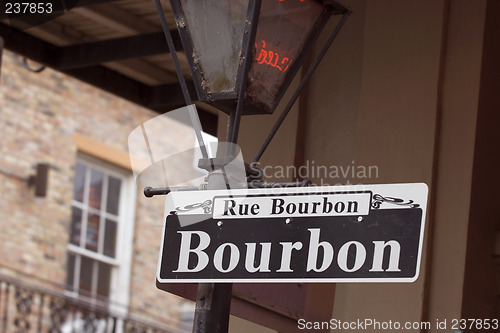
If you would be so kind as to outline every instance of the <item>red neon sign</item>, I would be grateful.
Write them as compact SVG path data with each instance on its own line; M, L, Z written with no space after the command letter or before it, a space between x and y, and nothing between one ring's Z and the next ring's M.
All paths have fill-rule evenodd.
M283 72L287 70L289 66L291 61L288 57L283 57L280 62L280 57L278 53L270 50L265 50L266 44L265 40L261 40L262 46L259 53L257 42L254 46L257 48L258 54L256 60L258 64L264 64L278 69Z

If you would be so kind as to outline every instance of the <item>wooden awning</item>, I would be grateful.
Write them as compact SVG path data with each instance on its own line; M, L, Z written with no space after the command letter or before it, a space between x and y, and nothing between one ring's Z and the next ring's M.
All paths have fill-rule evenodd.
M45 23L26 29L16 29L4 12L0 13L0 35L5 41L5 48L30 59L145 107L161 113L169 111L185 105L172 60L170 56L154 1L146 0L122 0L118 1L98 0L79 0L75 6L60 16ZM165 1L164 10L186 78L190 80L189 68L178 36L170 6ZM215 134L217 123L217 114L207 107L199 106L199 112L205 131ZM197 99L193 86L189 83L193 100Z

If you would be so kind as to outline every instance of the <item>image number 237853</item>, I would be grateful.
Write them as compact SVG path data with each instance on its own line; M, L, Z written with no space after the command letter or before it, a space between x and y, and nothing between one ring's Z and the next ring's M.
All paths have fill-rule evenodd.
M53 12L53 8L52 3L48 2L47 3L27 2L7 2L5 5L5 13L8 14L50 14Z

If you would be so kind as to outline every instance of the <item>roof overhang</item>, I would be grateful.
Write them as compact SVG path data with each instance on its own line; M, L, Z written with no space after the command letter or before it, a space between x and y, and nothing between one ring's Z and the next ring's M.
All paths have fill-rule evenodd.
M9 19L4 13L0 13L0 35L5 41L5 48L32 60L85 82L142 106L161 113L186 105L165 40L160 21L153 1L135 0L110 1L106 0L79 0L73 8L57 18L24 30L14 28ZM164 9L174 40L186 77L190 78L188 65L184 55L170 7L166 5ZM205 131L215 135L217 126L217 116L212 109L198 106L200 117ZM197 99L192 83L188 82L192 98Z

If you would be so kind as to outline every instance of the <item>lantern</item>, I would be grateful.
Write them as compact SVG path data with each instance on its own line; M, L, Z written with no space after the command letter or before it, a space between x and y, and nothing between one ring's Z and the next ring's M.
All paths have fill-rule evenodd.
M301 0L170 0L177 26L191 71L193 80L199 100L209 103L229 114L235 110L240 92L244 92L242 115L251 114L269 114L273 112L329 19L334 15L344 14L350 11L337 1ZM245 59L247 55L251 55L251 61L245 70ZM252 28L255 32L252 37Z

